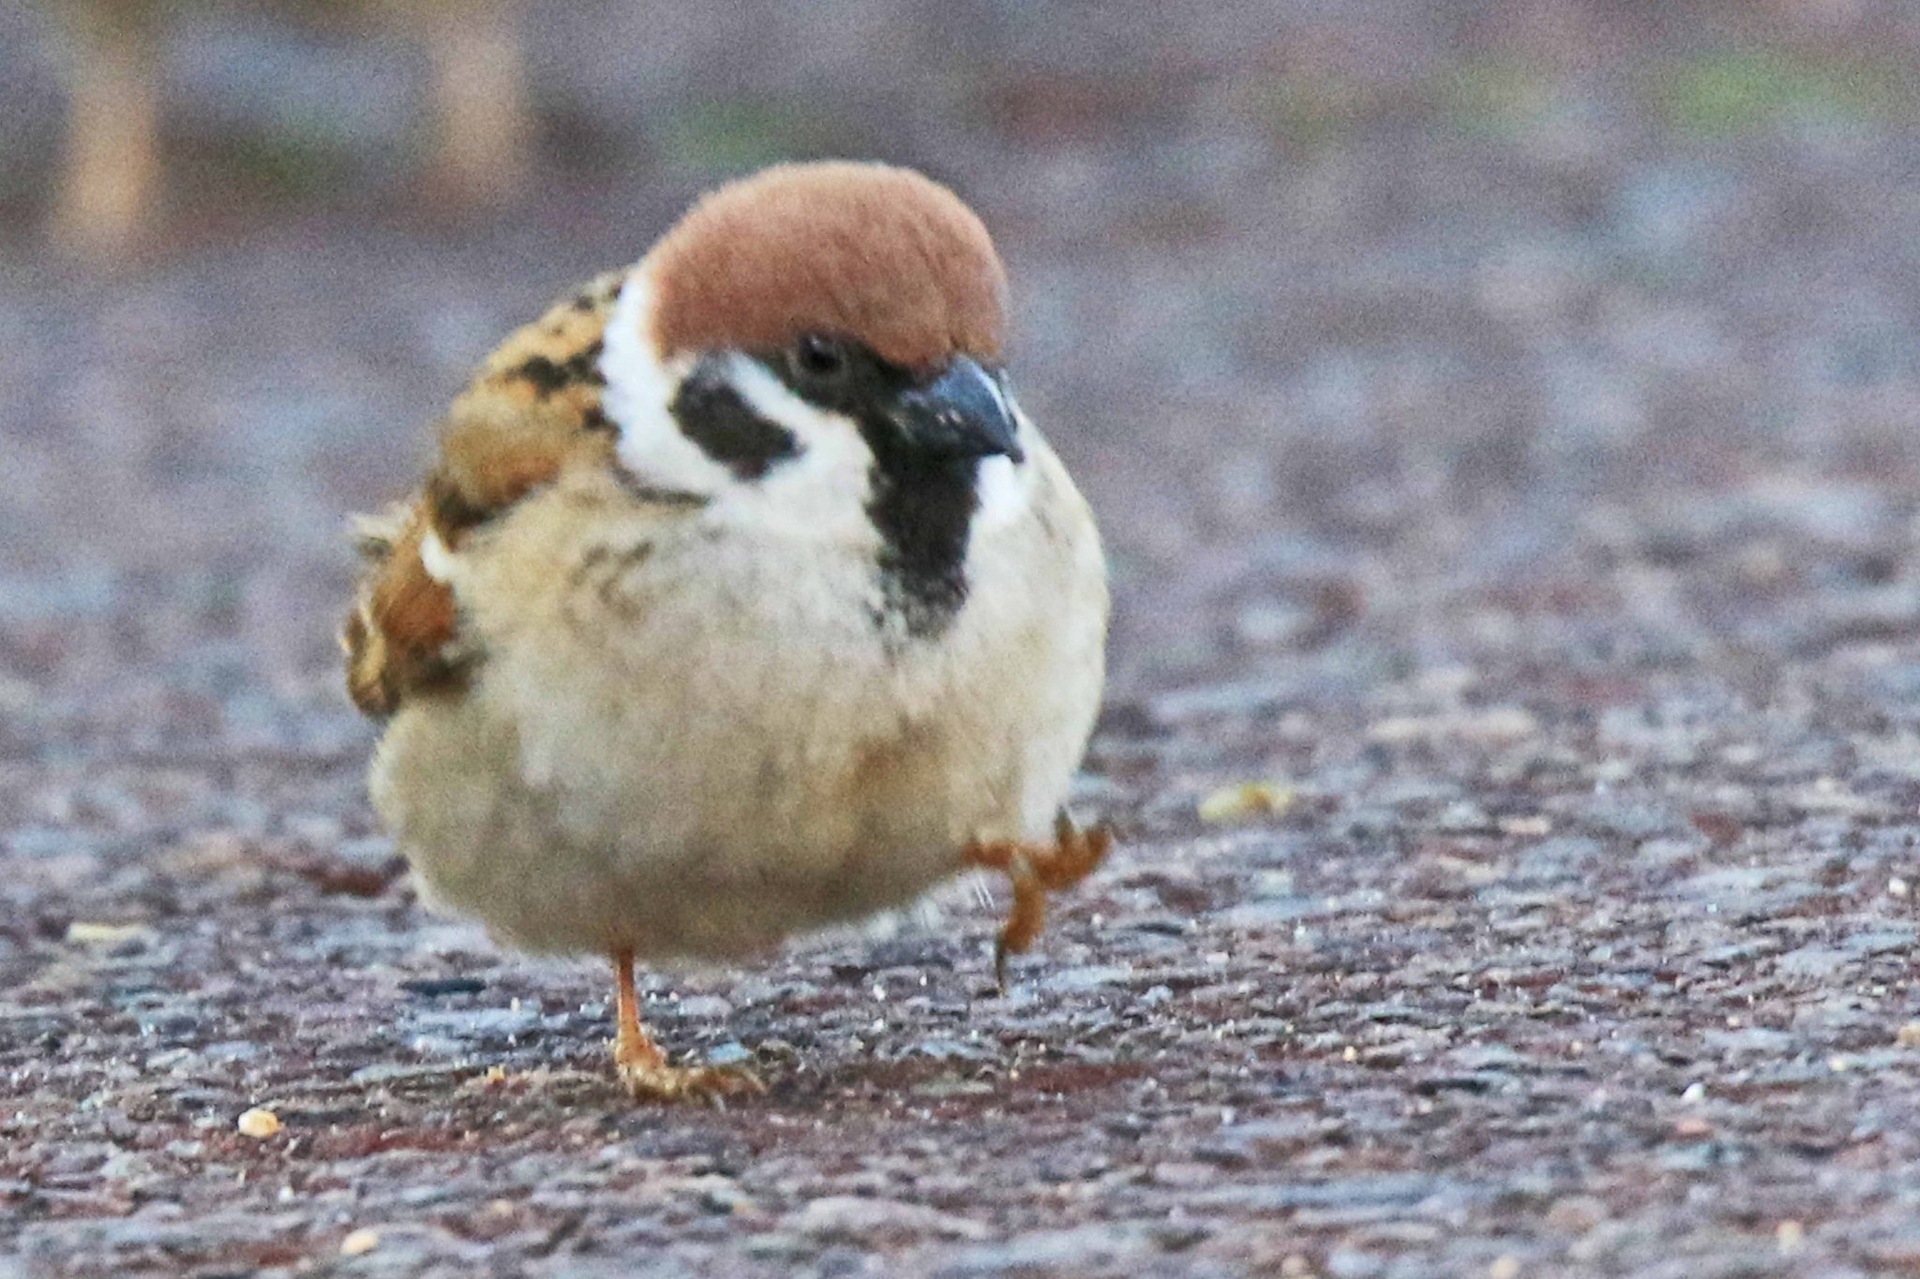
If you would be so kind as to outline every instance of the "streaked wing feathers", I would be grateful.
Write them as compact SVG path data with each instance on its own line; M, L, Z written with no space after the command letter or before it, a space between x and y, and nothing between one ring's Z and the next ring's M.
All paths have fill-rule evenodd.
M484 363L440 426L440 460L414 499L380 516L358 517L352 534L367 563L352 611L343 628L348 690L356 706L374 718L392 715L409 696L455 687L479 654L459 640L459 608L451 590L429 573L422 551L430 534L449 552L457 551L464 537L576 462L611 464L614 431L600 408L604 383L598 365L604 331L625 274L605 274L508 338Z

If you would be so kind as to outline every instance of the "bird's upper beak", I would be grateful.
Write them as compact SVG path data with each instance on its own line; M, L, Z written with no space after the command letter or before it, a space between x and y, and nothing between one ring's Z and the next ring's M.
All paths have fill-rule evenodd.
M1012 407L1000 383L973 359L959 355L933 382L901 393L891 414L909 444L929 455L954 459L970 459L1003 455L1018 463L1024 460Z

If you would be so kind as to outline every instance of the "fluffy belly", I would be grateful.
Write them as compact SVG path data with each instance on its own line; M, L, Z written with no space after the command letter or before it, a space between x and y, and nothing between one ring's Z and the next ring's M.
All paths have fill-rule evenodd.
M716 959L747 955L790 935L905 904L958 870L966 840L1022 834L1064 797L1067 769L1036 793L1009 725L983 723L979 714L944 716L940 728L868 709L830 710L809 697L769 696L747 700L617 697L587 681L563 692L549 681L537 708L488 685L492 671L465 698L423 702L396 717L375 759L373 794L431 900L485 921L502 939L540 950L633 950L642 956Z

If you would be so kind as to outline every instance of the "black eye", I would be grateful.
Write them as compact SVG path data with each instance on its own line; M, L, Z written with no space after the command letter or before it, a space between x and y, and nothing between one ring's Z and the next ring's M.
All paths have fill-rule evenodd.
M843 345L834 339L819 335L806 335L799 340L792 352L792 361L796 372L809 381L817 383L833 383L844 377L849 368L848 355Z

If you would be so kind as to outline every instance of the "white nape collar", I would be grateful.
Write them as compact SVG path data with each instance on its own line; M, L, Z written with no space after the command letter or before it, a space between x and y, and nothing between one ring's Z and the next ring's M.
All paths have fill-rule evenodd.
M735 484L727 468L714 461L682 433L670 410L672 399L694 360L689 356L663 361L654 342L650 323L653 295L646 273L636 270L627 280L607 324L598 368L606 381L602 409L620 431L616 451L622 465L645 484L712 497Z

